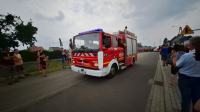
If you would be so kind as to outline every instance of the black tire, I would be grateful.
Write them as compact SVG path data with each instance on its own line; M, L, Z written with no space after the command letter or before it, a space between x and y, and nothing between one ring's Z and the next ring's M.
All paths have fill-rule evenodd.
M109 72L108 78L113 78L116 74L118 70L117 67L117 65L112 65L111 69L110 70L110 74Z
M135 64L135 58L133 58L132 63Z

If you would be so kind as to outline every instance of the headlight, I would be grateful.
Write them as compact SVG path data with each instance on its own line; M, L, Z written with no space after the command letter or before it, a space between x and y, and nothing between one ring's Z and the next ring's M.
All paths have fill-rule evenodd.
M98 65L98 62L97 61L93 61L95 67L99 66Z
M97 68L98 64L99 63L94 63L94 67L95 65Z

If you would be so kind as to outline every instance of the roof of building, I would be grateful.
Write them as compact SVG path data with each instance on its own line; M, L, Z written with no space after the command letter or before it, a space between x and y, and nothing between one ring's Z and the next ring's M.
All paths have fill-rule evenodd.
M27 49L30 50L32 52L38 51L39 50L44 50L44 48L40 46L38 46L33 45Z

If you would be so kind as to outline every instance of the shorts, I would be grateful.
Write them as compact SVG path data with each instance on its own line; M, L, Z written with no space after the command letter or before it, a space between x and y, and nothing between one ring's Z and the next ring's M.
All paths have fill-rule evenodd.
M42 69L46 69L47 68L46 63L42 63L44 64L40 64L40 65Z
M68 57L66 60L69 61L71 58Z
M64 62L65 64L65 62L67 59L68 58L64 56L63 55L61 59L63 64Z
M162 55L161 60L165 61L169 58L168 57L167 55Z
M23 65L16 65L15 68L16 72L20 72L24 70Z

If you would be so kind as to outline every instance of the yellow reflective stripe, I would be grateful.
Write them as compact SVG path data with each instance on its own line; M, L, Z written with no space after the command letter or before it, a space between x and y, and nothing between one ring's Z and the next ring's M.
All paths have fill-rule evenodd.
M109 62L105 62L102 64L109 64Z

